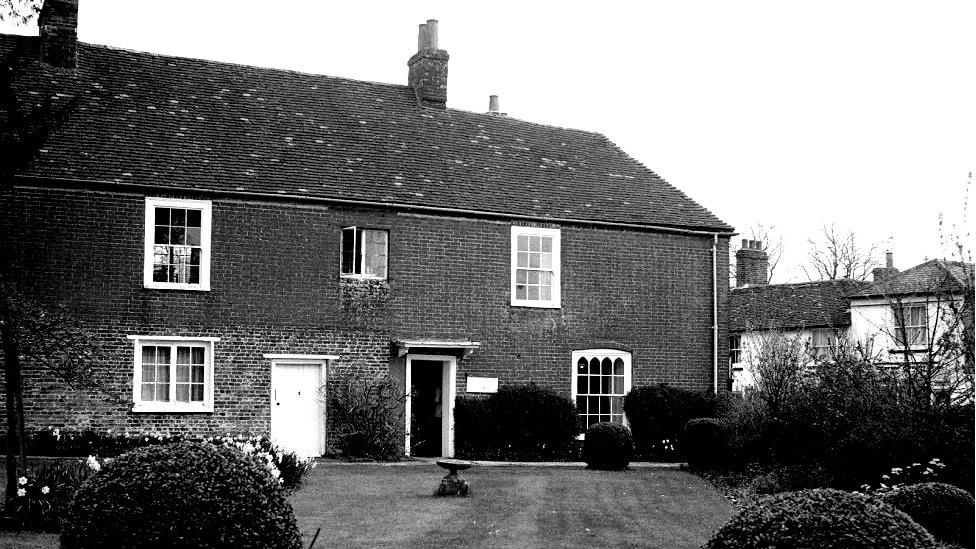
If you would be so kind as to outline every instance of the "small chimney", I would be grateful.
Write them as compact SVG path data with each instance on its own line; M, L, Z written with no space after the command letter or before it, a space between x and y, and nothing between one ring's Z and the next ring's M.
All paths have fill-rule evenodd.
M768 257L762 246L762 242L757 240L741 239L741 249L736 252L736 286L741 287L755 285L763 285L768 283Z
M447 52L438 48L438 21L432 19L419 25L418 44L418 52L411 57L408 62L408 86L412 88L419 103L423 106L446 109L448 65L449 56Z
M497 95L489 95L489 109L487 114L494 116L498 116L503 117L507 116L507 113L499 112L499 103Z
M78 0L45 0L41 9L38 21L40 41L40 60L47 64L64 68L76 68L76 54L78 11Z
M881 268L874 268L872 272L873 281L878 282L886 279L898 273L898 269L894 268L893 263L893 253L889 251L890 252L886 252L886 266Z

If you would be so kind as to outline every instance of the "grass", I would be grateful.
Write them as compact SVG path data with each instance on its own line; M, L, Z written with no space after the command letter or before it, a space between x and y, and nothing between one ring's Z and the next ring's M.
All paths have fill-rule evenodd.
M322 464L305 479L304 486L290 497L307 547L317 527L322 529L315 548L362 548L394 545L400 549L439 547L505 548L548 547L625 547L697 548L732 515L733 509L726 499L700 478L682 471L642 468L619 472L590 471L575 467L476 467L462 474L472 487L470 498L436 498L431 496L444 472L435 465L387 466L364 464ZM0 548L57 549L57 535L0 532Z
M630 547L697 548L733 514L729 502L698 477L677 470L637 469L619 472L592 471L573 467L476 467L462 475L469 483L473 494L468 498L435 498L431 496L443 471L435 466L387 467L371 465L336 465L317 468L291 500L307 545L316 528L323 527L315 547L359 548L385 546L402 548L455 547Z

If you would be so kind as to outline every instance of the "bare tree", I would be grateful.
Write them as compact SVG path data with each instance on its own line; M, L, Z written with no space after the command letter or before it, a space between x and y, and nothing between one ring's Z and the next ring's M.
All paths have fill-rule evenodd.
M772 418L778 418L802 387L804 365L809 362L806 341L797 333L771 330L759 336L748 357L755 380L754 390L757 396L765 405Z
M0 345L6 397L7 449L6 463L7 479L6 491L8 499L15 494L18 466L22 469L26 466L25 425L23 394L23 374L25 365L45 370L48 374L74 387L95 389L104 395L113 394L96 381L92 373L92 366L97 360L97 349L92 336L83 330L64 306L48 307L24 292L14 283L0 278ZM110 398L120 401L117 395Z
M840 279L867 280L872 273L873 268L880 264L876 258L880 250L878 243L863 244L858 242L852 230L840 230L833 224L823 226L820 237L808 239L810 260L808 265L802 267L809 280L833 280Z

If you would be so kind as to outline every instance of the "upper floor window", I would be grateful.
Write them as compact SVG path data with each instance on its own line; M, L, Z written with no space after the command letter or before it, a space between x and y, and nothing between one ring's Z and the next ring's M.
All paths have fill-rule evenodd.
M366 229L355 227L342 228L341 273L342 277L354 277L383 279L387 278L388 262L388 234L387 230Z
M816 358L829 358L832 354L837 344L837 340L836 333L830 329L816 329L811 333L810 348L810 354Z
M580 429L584 430L594 423L603 422L624 423L623 398L631 388L631 354L624 351L609 349L573 351L572 358L574 364L573 372L572 395L576 403Z
M729 336L729 362L731 366L742 362L741 334L733 334Z
M146 198L145 233L144 286L148 288L167 289L210 290L211 201L158 198Z
M893 307L895 341L897 346L908 348L926 346L928 342L928 310L925 304L917 305L897 305Z
M518 306L560 308L560 230L531 227L512 227L511 231L511 305Z
M217 338L203 338L167 337L153 338L137 336L130 336L135 342L135 362L133 380L133 412L213 412L213 345Z

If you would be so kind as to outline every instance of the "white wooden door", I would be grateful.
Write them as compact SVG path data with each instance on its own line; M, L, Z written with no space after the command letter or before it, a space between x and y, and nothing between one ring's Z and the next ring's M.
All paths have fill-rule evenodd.
M273 441L287 451L295 452L302 456L320 456L324 450L324 406L319 389L324 383L323 364L312 362L296 362L274 361L272 366L271 423L271 433Z

